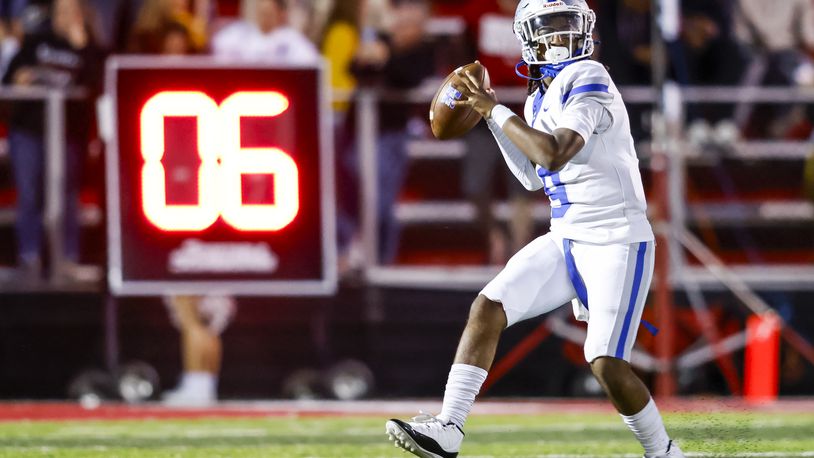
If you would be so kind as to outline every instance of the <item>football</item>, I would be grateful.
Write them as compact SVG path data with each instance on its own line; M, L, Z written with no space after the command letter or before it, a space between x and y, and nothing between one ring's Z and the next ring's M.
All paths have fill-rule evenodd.
M491 85L488 73L485 67L479 63L475 62L458 68L447 76L436 93L431 104L429 116L431 128L435 137L442 140L460 137L471 129L480 121L481 117L479 113L467 106L455 103L461 98L461 93L457 88L463 87L459 73L463 74L468 71L487 88Z

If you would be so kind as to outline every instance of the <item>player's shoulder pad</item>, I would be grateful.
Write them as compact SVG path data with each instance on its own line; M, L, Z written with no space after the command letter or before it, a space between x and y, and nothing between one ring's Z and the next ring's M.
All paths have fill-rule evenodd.
M594 98L601 103L605 105L609 104L614 98L609 89L611 82L609 74L605 66L598 62L587 59L567 66L560 75L564 80L562 83L562 104L588 97Z

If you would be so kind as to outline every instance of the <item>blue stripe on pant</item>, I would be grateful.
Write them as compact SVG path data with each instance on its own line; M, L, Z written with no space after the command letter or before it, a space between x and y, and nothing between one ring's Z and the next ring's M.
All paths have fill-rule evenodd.
M642 293L642 282L645 265L645 256L647 249L647 242L641 242L638 246L634 276L631 291L624 318L622 329L619 336L614 356L621 359L624 358L626 343L629 335L636 335L630 332L630 327L632 319L640 294L647 294L647 290Z
M573 241L570 239L563 239L563 249L565 256L566 267L567 267L569 277L580 301L588 309L588 301L587 288L576 266L576 262L572 253L571 248Z

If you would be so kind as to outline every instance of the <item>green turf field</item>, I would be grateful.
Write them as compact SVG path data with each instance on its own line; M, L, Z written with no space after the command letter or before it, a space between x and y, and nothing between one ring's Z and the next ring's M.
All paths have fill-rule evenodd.
M230 457L387 457L406 456L388 441L384 432L384 417L224 419L0 423L0 457L106 457ZM555 414L542 416L474 416L468 424L461 456L494 457L519 456L641 456L640 448L618 417L612 414ZM678 438L684 450L694 456L814 456L814 414L731 413L703 415L694 413L668 415L665 420L672 435Z

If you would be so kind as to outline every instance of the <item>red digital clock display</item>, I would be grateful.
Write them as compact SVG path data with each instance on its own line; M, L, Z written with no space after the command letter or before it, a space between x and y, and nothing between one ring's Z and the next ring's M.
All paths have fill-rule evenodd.
M114 58L108 66L107 95L111 103L111 132L108 139L109 278L112 292L125 295L187 294L288 295L330 294L336 286L332 163L330 151L330 123L321 69L230 65L202 59L180 60L140 58Z

